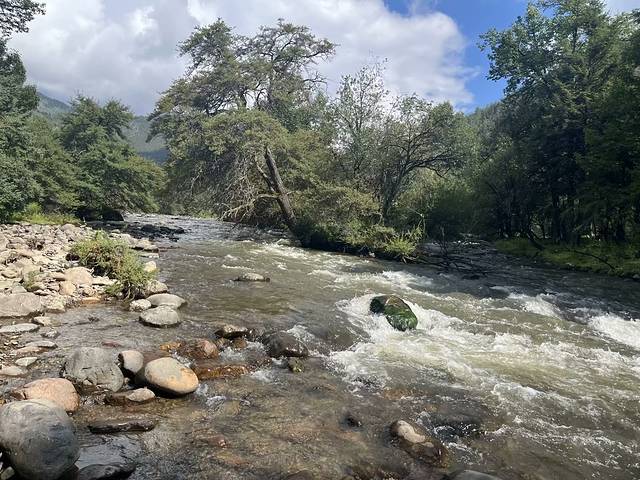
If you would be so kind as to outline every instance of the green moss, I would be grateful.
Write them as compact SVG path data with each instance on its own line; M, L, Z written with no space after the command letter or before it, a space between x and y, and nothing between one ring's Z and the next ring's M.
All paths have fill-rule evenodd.
M116 284L108 289L108 293L115 295L121 294L126 298L134 298L143 294L145 288L154 275L144 270L144 265L135 253L126 243L109 238L104 232L98 232L94 238L76 243L71 250L71 255L78 260L81 265L92 269L99 275L105 275L116 280Z
M398 330L403 331L416 328L417 324L417 318L409 306L400 298L394 295L386 296L373 297L370 305L370 309L373 313L384 314L387 320L392 327Z
M594 241L584 241L578 246L542 242L543 250L536 248L529 240L520 238L495 241L496 248L503 253L537 259L562 268L608 274L623 277L632 277L640 274L640 248L634 244L616 244Z

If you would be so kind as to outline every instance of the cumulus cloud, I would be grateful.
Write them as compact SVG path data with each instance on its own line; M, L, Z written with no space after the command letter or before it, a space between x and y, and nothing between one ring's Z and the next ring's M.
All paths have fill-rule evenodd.
M461 107L473 100L464 83L473 72L463 65L462 58L467 42L456 24L450 17L435 11L415 11L405 16L390 11L381 0L245 0L137 0L132 2L99 0L47 0L47 14L32 21L29 34L16 35L11 44L21 52L31 80L46 93L63 100L80 93L100 99L120 98L140 113L149 113L160 92L184 71L183 62L176 56L176 47L195 27L221 18L242 34L252 34L261 25L271 25L279 18L310 26L313 32L339 44L336 57L329 63L318 67L330 82L328 87L334 89L342 74L353 72L372 59L387 59L387 80L390 88L397 93L418 93L435 100L449 100Z

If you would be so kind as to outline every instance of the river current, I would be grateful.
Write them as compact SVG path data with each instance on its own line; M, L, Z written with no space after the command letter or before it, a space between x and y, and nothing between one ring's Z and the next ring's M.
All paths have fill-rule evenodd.
M640 479L640 286L632 281L524 265L495 253L479 252L474 259L488 269L485 276L467 278L454 272L443 273L431 268L296 248L276 235L213 221L153 216L142 221L184 227L187 231L177 243L161 242L160 279L189 302L181 312L184 320L179 329L158 331L136 324L135 315L110 305L91 308L103 321L87 323L80 332L67 337L70 346L82 336L87 343L114 341L124 346L142 348L180 337L208 336L222 323L289 332L303 340L313 353L305 372L294 375L277 362L238 379L203 383L193 398L145 408L166 418L165 424L141 438L107 441L143 464L132 478L282 478L283 474L306 470L315 478L340 479L349 474L382 478L441 478L412 460L389 442L388 424L400 418L420 424L444 442L450 452L451 468L467 468L492 473L505 480ZM420 320L416 331L394 331L382 317L369 314L368 304L375 294L396 294L408 301ZM86 437L82 457L88 463L104 454L104 447ZM244 271L269 275L270 283L251 284L231 281ZM231 363L263 347L251 342L247 351L225 353ZM224 435L228 447L221 450L207 443L214 433ZM345 414L357 417L363 426L354 429L344 423ZM65 314L71 322L87 315L87 308Z

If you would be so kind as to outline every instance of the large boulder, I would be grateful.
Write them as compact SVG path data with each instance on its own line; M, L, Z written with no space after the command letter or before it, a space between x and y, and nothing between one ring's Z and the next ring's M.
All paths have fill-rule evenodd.
M82 267L74 267L65 270L64 273L66 281L71 283L74 285L92 285L93 281L93 277L91 271L86 268Z
M58 405L68 412L74 412L79 408L80 398L73 385L69 380L61 378L45 378L31 382L12 392L13 397L23 400L30 400L41 399L48 400Z
M33 480L56 480L73 467L79 456L79 448L73 424L62 407L48 400L25 400L4 405L0 409L0 446L6 454L16 472L23 478Z
M180 396L194 392L197 388L199 384L198 378L192 370L171 357L164 357L148 362L145 366L138 374L137 378L138 382L143 383L156 390L172 395Z
M147 299L153 307L165 306L173 308L179 308L183 306L187 301L182 298L174 294L162 293L149 296Z
M292 335L285 332L278 332L267 336L263 341L267 352L271 358L288 357L308 357L309 353L308 349L304 343Z
M36 295L33 293L13 293L11 294L4 294L0 295L0 318L15 318L36 316L44 312L44 305L40 296Z
M110 352L104 349L95 347L82 347L73 351L65 360L63 368L63 376L73 382L76 386L85 391L98 390L118 391L123 386L124 380L123 374L116 363L114 355Z
M141 370L144 364L144 356L141 352L134 350L126 350L119 353L118 358L121 368L126 375L133 377Z
M172 307L166 306L159 306L142 312L139 317L140 322L150 327L163 328L178 326L181 322L179 314Z
M418 322L415 314L407 303L399 297L394 295L375 296L371 301L370 306L371 312L384 315L391 326L397 330L404 331L416 328Z

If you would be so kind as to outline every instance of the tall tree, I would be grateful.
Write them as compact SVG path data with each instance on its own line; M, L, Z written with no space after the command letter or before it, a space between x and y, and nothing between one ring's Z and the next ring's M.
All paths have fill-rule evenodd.
M0 37L6 37L15 32L28 32L27 23L31 21L36 15L45 13L44 4L30 0L0 0Z

